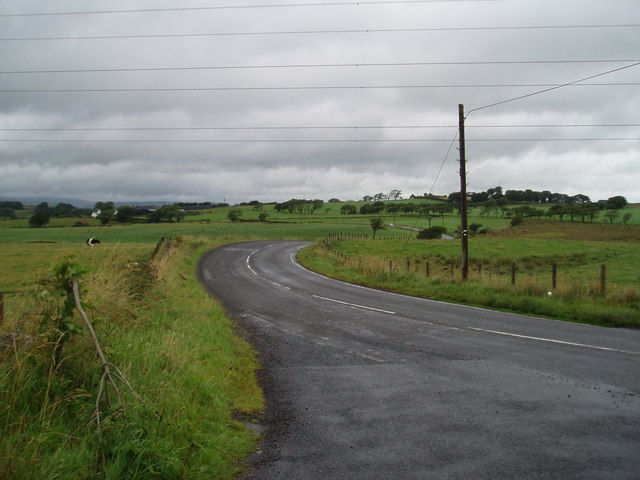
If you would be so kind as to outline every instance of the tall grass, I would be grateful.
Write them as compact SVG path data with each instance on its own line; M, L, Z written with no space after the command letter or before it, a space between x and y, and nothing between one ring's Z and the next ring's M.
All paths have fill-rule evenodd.
M81 331L67 339L60 364L56 367L53 361L54 339L51 330L43 332L38 315L32 315L18 338L13 336L1 352L0 371L0 479L109 479L136 478L190 479L233 478L241 469L241 460L255 448L256 439L235 417L240 414L255 414L263 408L263 400L254 375L257 364L252 348L234 334L231 323L218 305L209 298L194 278L195 261L208 243L194 238L176 245L150 266L141 259L121 257L115 252L81 282L85 291L82 299L95 327L108 360L119 367L147 405L141 403L123 387L124 403L119 406L111 395L110 402L101 404L101 429L96 426L94 411L101 371L90 342Z
M572 266L573 272L567 273L552 291L550 273L545 270L551 264L542 259L535 261L525 254L525 259L520 257L516 283L512 283L509 263L496 252L485 251L486 258L474 265L484 265L482 270L472 268L467 282L460 281L459 259L447 252L453 246L450 242L432 243L415 241L411 248L394 242L362 241L333 242L327 249L326 244L320 243L302 250L298 256L301 263L316 271L351 282L415 296L586 323L611 326L640 327L640 293L635 283L626 281L625 269L608 284L604 296L598 281L598 271L595 267L590 277L585 275L586 265ZM423 250L432 248L430 255L425 258ZM527 264L531 269L528 274L524 274ZM633 245L629 245L629 251L633 251Z

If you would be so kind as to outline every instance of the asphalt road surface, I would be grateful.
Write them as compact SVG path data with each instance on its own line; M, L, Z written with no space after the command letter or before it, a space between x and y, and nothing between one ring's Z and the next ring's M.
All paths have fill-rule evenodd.
M608 329L490 311L403 296L350 285L313 274L295 263L295 252L307 244L300 242L247 242L220 247L204 255L197 270L209 293L219 299L258 350L264 367L260 377L269 404L262 428L264 437L260 451L250 459L246 479L358 480L470 479L640 479L640 330Z

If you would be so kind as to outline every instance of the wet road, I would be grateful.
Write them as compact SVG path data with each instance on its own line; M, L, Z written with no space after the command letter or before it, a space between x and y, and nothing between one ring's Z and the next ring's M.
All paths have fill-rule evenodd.
M640 479L640 331L602 328L503 313L407 297L350 285L310 273L295 263L294 255L306 242L248 242L224 246L205 254L198 267L199 277L209 292L222 302L259 351L264 368L260 378L268 401L263 444L249 464L247 478L258 479L530 479Z

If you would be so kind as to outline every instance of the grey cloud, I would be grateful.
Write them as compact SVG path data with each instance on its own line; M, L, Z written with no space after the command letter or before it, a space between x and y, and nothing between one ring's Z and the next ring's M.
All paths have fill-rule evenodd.
M320 64L478 61L636 59L640 28L592 29L500 30L180 37L163 38L0 42L4 71L270 65L274 68L26 74L0 74L0 89L122 89L315 86L443 85L439 88L336 89L31 93L0 93L0 128L107 128L180 127L184 130L34 131L0 131L0 140L84 140L70 143L0 142L0 191L14 196L63 191L70 196L122 200L170 198L184 200L285 200L290 197L351 198L397 188L408 194L429 191L456 131L458 103L464 104L467 111L534 92L544 87L496 87L450 88L462 84L561 84L618 67L623 63L514 64L292 68L283 65ZM481 129L480 125L637 123L638 85L621 86L573 86L470 113L467 124L470 188L480 190L500 184L506 188L535 188L586 194L597 200L617 193L639 202L637 185L640 175L632 160L639 154L638 141L594 141L589 138L637 137L638 127ZM606 2L445 2L418 4L224 10L143 14L0 18L3 37L156 34L503 26L623 24L639 12L634 0ZM7 0L5 11L89 10L84 2L70 0L53 5L42 0ZM455 144L434 187L435 194L458 190ZM330 126L376 126L435 125L442 128L418 129L233 129L227 127ZM599 78L593 82L637 82L640 66ZM475 142L488 139L557 138L585 138L584 142L512 141ZM93 143L89 140L155 140L163 143ZM114 9L112 2L96 2L91 9ZM373 140L447 140L416 142L366 142ZM185 127L225 127L229 129L189 130ZM149 8L141 2L132 2L125 8ZM153 7L172 6L162 1Z

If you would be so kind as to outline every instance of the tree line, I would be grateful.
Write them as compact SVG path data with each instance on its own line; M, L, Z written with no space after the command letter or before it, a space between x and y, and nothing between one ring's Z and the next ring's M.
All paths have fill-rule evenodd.
M302 214L312 214L324 205L324 201L317 199L312 200L300 199L291 199L287 201L275 204L274 209L279 212L284 212Z
M48 224L52 217L77 217L90 215L95 212L95 216L103 226L114 220L121 223L126 223L134 221L144 221L152 223L182 221L185 216L184 208L178 204L170 204L150 210L144 210L140 207L124 205L117 208L111 200L106 202L96 202L94 209L77 208L70 204L61 203L51 208L47 202L42 202L35 207L29 221L29 225L33 227L42 227Z
M33 213L29 220L30 227L41 227L49 223L50 218L54 217L58 218L63 217L78 217L90 214L92 209L79 208L67 203L59 203L52 207L46 202L42 202L34 208Z
M143 209L140 207L123 205L125 206L115 207L113 202L109 201L107 202L96 202L94 211L97 213L96 217L104 225L108 224L111 220L115 220L121 223L131 222L136 218L143 216L147 222L153 223L181 221L185 218L185 210L178 204L170 204L164 205L158 208L148 209Z
M15 211L18 210L24 210L24 206L22 202L16 201L0 201L0 218L9 219L13 219L17 218Z
M571 195L560 193L553 193L547 190L543 191L537 191L529 189L523 190L509 190L503 191L502 187L498 186L481 192L468 192L468 198L472 204L492 205L503 206L509 204L516 204L520 203L533 204L551 204L574 205L597 204L600 210L619 209L623 208L629 203L624 196L615 196L593 202L591 200L589 196L582 194ZM450 193L447 198L451 202L460 202L460 191Z

